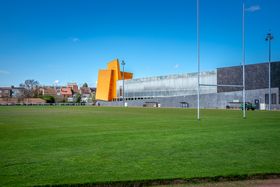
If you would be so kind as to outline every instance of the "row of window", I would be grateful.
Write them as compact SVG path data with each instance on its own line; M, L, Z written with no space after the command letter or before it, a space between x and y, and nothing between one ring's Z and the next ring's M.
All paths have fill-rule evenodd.
M153 99L153 97L137 97L133 98L125 98L126 102L128 100L138 100L149 99ZM124 99L120 98L115 98L117 99L113 99L113 101L121 101Z
M274 94L271 94L271 104L277 104L277 97L276 93L272 93ZM269 94L265 94L265 104L269 104ZM279 105L280 103L280 94L279 96Z
M277 104L277 97L276 93L272 93L274 94L271 94L271 104ZM138 98L125 98L126 102L128 100L138 100L149 99L153 99L153 97L146 97L142 98L144 97L140 97ZM265 94L265 104L269 104L269 94ZM113 101L121 101L124 99L120 98L115 98L117 99L113 99ZM280 103L280 92L279 94L279 105Z

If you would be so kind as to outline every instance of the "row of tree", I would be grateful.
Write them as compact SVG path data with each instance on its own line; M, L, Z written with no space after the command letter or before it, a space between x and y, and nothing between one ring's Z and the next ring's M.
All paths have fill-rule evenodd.
M20 88L21 87L25 88L23 90L22 96L26 98L31 98L40 96L39 95L39 82L35 80L26 80L25 82L20 84Z

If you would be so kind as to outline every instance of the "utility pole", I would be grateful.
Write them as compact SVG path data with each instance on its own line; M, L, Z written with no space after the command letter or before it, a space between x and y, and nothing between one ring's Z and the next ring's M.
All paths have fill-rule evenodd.
M123 87L122 91L123 101L123 107L125 107L125 98L124 93L125 95L124 88L124 70L125 62L123 59L121 64L123 67L122 77L123 83Z
M269 61L269 69L268 67L269 71L268 71L269 73L269 105L268 110L271 110L271 42L273 39L274 38L272 34L270 33L268 33L265 39L267 42L268 40L269 46L269 55L268 53Z

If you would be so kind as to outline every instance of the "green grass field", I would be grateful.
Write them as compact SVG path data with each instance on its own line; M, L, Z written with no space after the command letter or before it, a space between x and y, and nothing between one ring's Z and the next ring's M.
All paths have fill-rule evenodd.
M186 178L268 173L280 173L280 112L274 111L249 111L247 119L242 119L241 111L211 110L201 110L202 120L196 121L196 111L191 109L138 108L80 107L0 107L0 186L17 186L57 184L79 184L114 181L126 181L156 179Z

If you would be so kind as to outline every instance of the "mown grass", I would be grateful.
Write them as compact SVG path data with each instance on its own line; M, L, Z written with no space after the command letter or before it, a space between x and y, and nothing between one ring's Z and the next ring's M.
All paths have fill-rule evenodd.
M248 119L241 119L241 111L211 110L202 110L202 121L196 121L195 110L189 109L137 108L81 107L0 107L0 186L21 186L56 184L80 184L102 182L184 178L222 176L267 173L280 173L280 112L256 111L248 112Z

